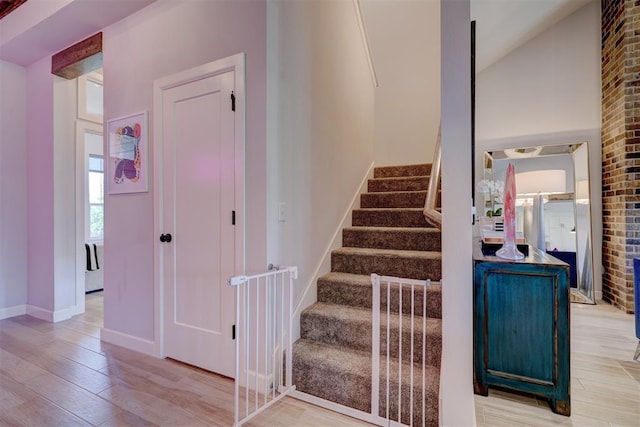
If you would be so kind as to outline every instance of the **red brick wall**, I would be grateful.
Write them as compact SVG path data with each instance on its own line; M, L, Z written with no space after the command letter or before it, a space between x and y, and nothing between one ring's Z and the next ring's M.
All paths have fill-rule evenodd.
M633 312L633 257L640 257L640 4L634 0L602 0L602 105L603 219L603 298L629 313Z

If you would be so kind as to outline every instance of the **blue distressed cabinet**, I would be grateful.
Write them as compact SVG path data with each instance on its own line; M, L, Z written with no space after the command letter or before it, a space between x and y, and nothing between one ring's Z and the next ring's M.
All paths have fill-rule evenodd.
M519 261L504 260L483 252L478 244L474 249L474 390L476 394L487 395L490 386L519 391L547 398L553 411L566 416L570 416L569 291L569 265L530 246L526 259Z

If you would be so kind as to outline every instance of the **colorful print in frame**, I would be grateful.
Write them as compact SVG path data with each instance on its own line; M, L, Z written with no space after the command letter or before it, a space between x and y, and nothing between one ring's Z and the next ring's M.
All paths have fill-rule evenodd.
M108 193L113 194L139 192L148 192L148 153L147 146L148 136L147 111L141 113L108 121L108 148L107 177Z

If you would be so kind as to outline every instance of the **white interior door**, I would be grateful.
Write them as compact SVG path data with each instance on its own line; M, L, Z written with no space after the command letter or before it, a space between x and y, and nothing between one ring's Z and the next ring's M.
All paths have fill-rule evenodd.
M227 285L227 279L237 273L237 226L232 221L236 207L236 171L238 135L235 113L232 109L232 93L235 89L236 71L232 70L185 82L162 91L161 136L162 143L160 191L161 201L160 233L165 237L159 240L160 268L164 299L164 355L230 377L234 375L234 347L232 329L235 318L235 295L232 288Z

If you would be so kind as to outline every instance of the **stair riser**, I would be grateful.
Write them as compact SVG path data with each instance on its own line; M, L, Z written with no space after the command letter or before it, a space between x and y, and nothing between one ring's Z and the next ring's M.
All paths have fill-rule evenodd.
M374 178L396 177L415 176L422 176L429 175L432 168L432 164L418 164L414 165L392 166L378 167L374 168Z
M360 204L361 208L419 208L424 207L427 193L426 191L412 191L414 192L382 193L368 193L362 194Z
M412 232L401 230L395 231L371 229L366 229L355 227L343 229L343 240L342 245L346 247L357 247L381 249L411 250L430 251L441 251L441 234L439 231L435 232L429 229L410 231Z
M301 316L301 338L354 349L371 352L371 323L364 323L320 316L303 312ZM402 341L402 361L407 362L422 363L423 347L422 318L414 320L421 323L414 326L413 341L413 353L411 349L411 331L408 325L403 326ZM426 334L425 363L429 366L437 366L440 360L441 336L441 330L436 333L431 332ZM390 329L389 351L392 358L398 359L400 355L399 336L399 330L397 326ZM386 324L380 327L380 354L386 355L387 338Z
M359 226L392 227L429 227L426 221L422 210L396 210L390 211L382 209L371 209L367 210L359 209L352 210L352 226Z
M368 192L380 192L403 191L424 191L428 190L429 176L423 176L421 177L393 178L370 179L368 182Z
M410 192L395 192L391 193L381 192L377 192L365 193L361 195L361 200L360 204L361 208L424 208L427 192L428 191L412 191ZM441 193L439 190L436 200L436 207L441 207Z
M331 267L332 271L367 275L374 273L382 275L423 280L430 279L436 281L441 280L441 259L437 258L406 258L361 254L345 254L333 252L331 259Z
M438 426L438 401L439 397L434 393L428 393L424 396L426 409L425 420L425 426ZM413 387L413 426L422 426L422 408L423 394L421 386L422 377L413 379L419 383ZM402 392L401 401L401 420L403 425L410 425L411 413L411 387L404 383L401 388ZM398 384L390 384L389 389L389 419L398 421ZM387 408L386 401L386 382L381 379L380 383L379 402L379 416L386 417L386 412Z
M293 381L298 391L312 395L365 412L371 412L371 382L370 371L368 376L362 376L340 372L335 372L323 366L307 366L303 363L299 362L293 365ZM438 394L427 390L425 397L426 420L425 425L431 427L438 426ZM415 376L413 389L414 425L422 426L422 378L419 374ZM381 363L381 374L379 392L379 413L381 417L386 417L386 397L387 393L384 363ZM410 415L409 406L411 402L411 387L403 383L401 400L402 404L402 421L407 425ZM397 419L398 397L398 384L390 384L389 391L389 419ZM296 356L294 352L294 360L300 360Z
M341 371L333 370L325 366L313 365L307 365L302 357L296 356L295 350L292 358L294 359L292 377L297 390L319 397L323 399L351 407L355 409L367 412L371 412L371 389L370 366L367 368L369 377L346 373Z
M333 304L337 304L370 309L372 306L372 287L352 286L346 283L326 281L319 278L317 285L317 289L318 301ZM427 292L427 317L434 318L441 318L441 290L440 286L430 286ZM409 286L405 286L403 290L402 301L402 312L405 314L411 314L411 291ZM414 293L414 313L419 314L423 313L423 291L418 289ZM398 313L398 299L397 285L391 295L391 313ZM381 309L386 312L387 300L386 287L381 287Z

